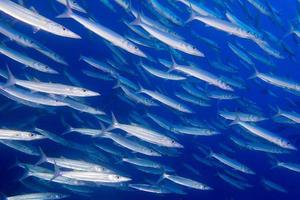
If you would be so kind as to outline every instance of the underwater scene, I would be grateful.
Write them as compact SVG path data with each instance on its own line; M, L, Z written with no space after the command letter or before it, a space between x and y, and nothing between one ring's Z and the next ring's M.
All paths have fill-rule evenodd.
M300 30L300 0L294 0L0 0L0 200L51 200L55 199L78 200L279 200L300 200Z

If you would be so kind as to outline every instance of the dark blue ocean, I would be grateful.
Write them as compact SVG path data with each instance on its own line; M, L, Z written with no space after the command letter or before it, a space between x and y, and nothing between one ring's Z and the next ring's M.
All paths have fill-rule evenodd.
M205 25L201 22L195 20L181 26L173 24L151 8L151 0L131 0L131 7L162 25L165 20L170 29L203 52L206 57L199 57L176 51L176 60L182 64L192 63L196 66L217 76L222 76L240 81L243 85L243 89L236 88L233 93L240 98L232 100L211 99L209 107L197 106L177 98L176 93L183 91L182 84L189 83L201 88L206 93L220 89L195 78L181 73L174 72L188 78L182 81L166 80L152 75L138 65L141 61L157 69L167 71L158 61L158 59L170 60L172 46L159 50L136 44L145 54L150 56L155 62L133 55L109 43L71 18L55 18L64 11L66 7L53 0L22 0L26 8L34 7L38 13L64 26L80 35L82 39L74 39L57 36L42 30L35 33L32 27L0 11L0 23L7 24L19 32L35 39L64 58L69 65L63 66L34 50L22 46L0 34L1 40L8 47L46 64L60 73L55 75L39 72L0 54L0 69L7 72L7 65L17 79L27 79L78 86L99 92L101 96L89 97L75 97L74 99L105 112L104 118L110 120L113 112L119 122L126 124L138 124L174 138L185 147L177 151L178 155L173 156L149 157L133 152L114 143L107 138L93 137L76 133L63 134L69 126L100 129L100 120L91 114L78 111L68 107L47 107L37 108L28 106L0 95L0 129L7 129L33 131L35 127L46 130L67 140L83 145L81 151L66 147L49 139L21 142L41 148L48 157L64 157L89 162L102 163L99 159L88 157L88 153L84 148L95 144L108 146L121 152L128 157L137 157L146 158L171 167L174 171L170 173L210 185L214 190L203 191L177 185L165 179L158 183L161 174L149 174L139 170L133 165L120 161L122 155L114 155L99 149L99 153L107 158L105 165L132 179L129 183L118 186L82 187L87 193L69 190L61 184L50 181L45 181L26 175L26 169L17 167L16 163L29 163L34 164L39 160L39 156L31 156L0 143L0 193L6 196L39 192L55 192L70 195L67 199L74 200L89 199L126 200L154 200L163 199L167 200L192 199L215 200L251 200L255 199L292 200L300 198L300 173L280 167L274 167L274 160L300 164L300 151L292 151L286 154L273 154L242 148L232 142L229 136L239 137L250 134L237 125L230 126L231 121L222 119L217 112L221 110L248 112L253 106L258 107L259 113L269 119L254 124L289 140L295 147L300 148L299 124L281 118L277 120L273 117L276 113L276 107L300 113L300 95L257 79L249 79L256 69L261 72L278 76L300 83L300 75L299 38L294 34L288 34L291 26L298 27L300 12L300 2L296 0L277 1L273 0L257 0L265 5L270 4L277 12L279 23L275 21L273 16L265 16L246 0L200 1L212 10L218 10L225 20L227 11L248 25L256 28L259 32L268 31L280 39L280 43L274 44L265 33L264 39L277 48L285 58L278 59L264 52L255 42L235 36ZM184 113L168 107L154 100L159 106L147 106L129 99L120 88L115 88L117 80L109 74L98 70L78 58L87 56L108 64L111 61L117 64L115 70L123 77L149 90L158 92L184 103L190 107L193 113ZM113 0L106 0L112 5L114 10L109 9L102 0L76 0L88 12L84 14L74 11L79 15L88 18L122 35L135 35L123 22L125 18L129 23L135 19L129 12L121 7ZM221 179L217 173L233 169L223 164L209 166L195 160L194 155L200 155L203 159L212 160L208 155L204 155L198 147L203 147L225 155L244 164L255 171L255 176L234 171L244 177L251 186L240 190ZM189 120L207 127L213 127L221 134L210 136L196 136L171 133L147 117L147 113L152 113L174 125L187 125ZM186 194L155 194L136 190L125 185L130 184L174 184ZM273 62L275 66L268 66L252 58L255 67L248 65L229 49L228 43L243 45L245 52L253 52ZM185 22L191 16L189 7L174 0L158 0L160 4L170 9ZM210 62L218 61L236 66L237 72L231 73L213 67ZM271 180L286 189L285 193L263 187L262 178ZM82 69L101 74L110 80L101 80L84 75ZM115 61L116 54L106 45L110 45L122 54L128 64ZM220 47L217 51L190 32L213 41ZM41 166L54 171L53 165L44 163ZM184 163L195 168L196 173L187 168ZM115 133L125 135L124 131L114 129ZM65 73L69 74L75 80L69 80ZM222 128L217 127L214 123L220 123ZM227 146L230 150L223 149L222 145ZM5 79L1 78L1 83L5 83ZM109 123L102 122L108 128ZM149 41L156 39L149 37Z

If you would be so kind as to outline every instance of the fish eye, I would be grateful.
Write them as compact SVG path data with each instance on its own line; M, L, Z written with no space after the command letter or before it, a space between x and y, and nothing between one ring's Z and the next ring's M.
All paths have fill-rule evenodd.
M64 32L66 29L64 26L63 28Z
M34 136L33 133L30 133L29 136L32 137Z
M116 178L119 179L120 179L120 176L117 175Z
M88 90L84 89L83 88L83 92L86 92Z
M170 142L173 144L176 142L173 140Z

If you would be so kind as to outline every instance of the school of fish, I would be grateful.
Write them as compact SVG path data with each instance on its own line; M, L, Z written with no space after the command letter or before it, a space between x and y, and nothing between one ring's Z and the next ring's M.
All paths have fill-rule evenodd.
M13 160L4 171L8 174L21 170L21 174L9 181L10 190L0 189L0 200L98 199L105 199L106 192L115 193L114 199L141 199L145 193L152 199L168 198L173 199L213 199L218 192L222 199L246 199L242 192L251 191L258 187L265 193L279 194L280 199L300 188L297 184L290 181L288 185L273 175L284 173L299 179L300 167L299 147L300 113L299 45L300 41L300 0L292 0L291 19L285 19L281 9L273 5L271 0L213 0L209 1L185 0L47 0L40 1L30 0L0 0L0 72L1 116L0 139L1 151L6 152ZM40 3L47 11L39 10Z

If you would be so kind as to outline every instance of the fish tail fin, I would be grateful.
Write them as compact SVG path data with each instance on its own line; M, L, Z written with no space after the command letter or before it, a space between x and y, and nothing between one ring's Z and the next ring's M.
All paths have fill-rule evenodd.
M131 25L138 26L142 24L142 20L140 14L141 13L138 13L136 19L129 24Z
M207 159L212 157L213 153L214 152L210 149L209 148L205 158Z
M61 122L64 127L66 127L66 130L60 135L65 135L71 132L73 132L74 128L70 125L69 126L69 122L68 124L65 119L62 117L61 118Z
M73 13L72 9L71 8L69 0L66 0L66 10L61 14L55 17L58 18L71 18L71 17Z
M13 168L18 167L20 166L20 162L16 156L15 158L15 162L7 169L9 170ZM1 200L1 199L0 198L0 200Z
M54 172L53 176L50 181L51 181L60 176L61 176L61 172L59 167L57 165L55 159L54 160Z
M174 56L171 54L171 61L172 63L168 71L169 72L176 70L176 68L178 65L175 60Z
M195 20L195 19L198 15L198 14L194 12L196 11L194 11L190 2L189 0L189 5L191 14L190 15L188 19L186 20L185 24L186 24L194 20Z
M117 83L111 88L114 89L122 88L122 86L119 80L117 80Z
M115 113L111 113L112 117L112 121L111 124L108 128L104 129L104 131L108 131L118 128L119 124L119 123L116 118L114 114Z
M107 134L107 130L102 122L99 122L100 126L100 135L104 137L107 137L108 133ZM114 123L118 123L115 118L114 121L115 119Z
M228 125L230 126L235 125L240 123L241 121L239 117L240 116L236 116L236 118Z
M143 93L145 90L141 84L139 83L137 83L138 87L138 90L135 92L136 94Z
M282 112L282 110L277 106L275 106L275 108L276 114L272 117L276 117L281 116Z
M65 135L69 133L73 132L74 128L69 125L67 125L67 129L60 135Z
M163 171L160 177L159 178L156 182L156 184L158 184L162 182L166 177L167 173L166 175L165 170L164 168Z
M124 162L122 158L121 159L117 158L120 160L116 160L115 164L118 165L123 163Z
M21 182L30 176L31 176L32 173L30 172L27 166L25 166L25 170L26 170L22 176L17 180L20 181L21 181Z
M40 158L35 165L36 166L37 166L41 164L46 162L47 160L47 156L46 155L41 148L42 147L39 147L40 155L41 155Z
M278 163L279 165L280 162L274 157L272 157L272 160L271 158L270 163L272 167L269 169L273 169L279 167Z
M6 65L8 76L7 82L5 83L4 87L8 87L14 85L15 85L16 81L16 80L14 76L10 70L8 66L9 65Z
M85 58L84 57L81 53L78 60L81 61Z
M108 135L108 130L107 130L102 122L99 122L100 128L100 132L93 137L100 137L109 138Z
M252 79L256 78L259 74L258 70L254 67L254 74L253 74L249 77L248 78L248 79Z

